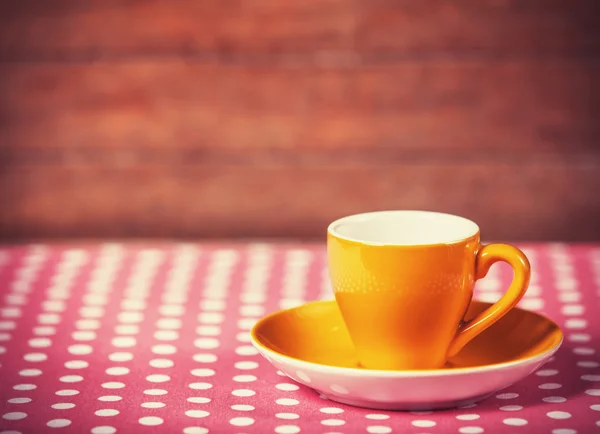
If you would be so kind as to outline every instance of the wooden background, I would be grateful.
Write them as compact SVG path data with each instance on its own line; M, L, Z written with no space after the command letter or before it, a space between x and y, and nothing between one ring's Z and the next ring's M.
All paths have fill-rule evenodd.
M282 237L323 238L327 222L348 213L391 208L429 209L462 214L479 222L486 239L600 241L600 15L595 1L559 0L24 0L0 3L0 230L5 240L44 237Z

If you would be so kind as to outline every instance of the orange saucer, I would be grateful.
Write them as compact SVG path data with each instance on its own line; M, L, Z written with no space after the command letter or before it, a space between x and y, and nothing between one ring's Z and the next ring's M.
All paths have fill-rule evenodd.
M321 301L308 303L298 307L273 313L259 320L251 331L252 343L274 366L296 381L314 389L333 400L358 406L382 409L402 409L413 410L451 407L473 403L522 379L545 363L559 348L563 339L562 331L555 323L541 315L518 308L514 309L468 344L440 370L393 371L361 369L356 358L353 346L335 301ZM466 316L471 318L491 304L473 300Z

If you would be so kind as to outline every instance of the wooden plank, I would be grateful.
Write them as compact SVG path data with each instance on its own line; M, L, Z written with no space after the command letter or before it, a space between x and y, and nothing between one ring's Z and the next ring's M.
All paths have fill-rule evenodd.
M472 164L396 164L388 167L319 165L306 167L261 165L249 166L218 165L156 166L136 166L119 169L99 166L36 166L14 165L3 168L0 177L0 230L4 238L43 237L297 237L322 239L328 222L342 215L376 209L430 209L460 214L479 222L486 240L533 240L600 241L600 202L596 191L600 181L600 172L595 164L499 164L491 162Z
M234 54L245 53L276 55L284 53L318 53L312 60L322 60L325 51L338 51L365 54L399 52L405 55L422 55L428 53L459 53L507 56L574 55L591 52L598 54L600 20L594 0L471 0L453 1L431 0L292 0L283 1L261 0L246 1L196 0L90 0L83 2L64 1L24 0L13 2L0 2L0 52L4 58L57 57L103 57L107 56L183 54L189 56L210 53Z
M82 64L0 64L0 131L3 147L14 149L92 148L135 149L167 148L207 150L331 149L351 153L353 149L368 149L372 152L397 158L414 153L439 156L443 153L468 158L478 155L507 155L520 159L525 153L565 155L595 150L600 137L600 127L597 117L600 89L594 82L600 74L600 61L578 62L547 61L543 62L416 62L404 64L341 68L236 66L217 64L190 64L184 61L171 60L163 62L143 61L138 62Z

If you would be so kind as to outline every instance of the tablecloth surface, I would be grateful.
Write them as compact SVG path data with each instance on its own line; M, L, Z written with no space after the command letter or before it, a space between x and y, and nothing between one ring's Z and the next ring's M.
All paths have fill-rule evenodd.
M559 434L600 432L600 244L521 244L533 265L532 283L520 306L546 315L563 327L566 338L560 350L545 366L524 380L469 408L432 412L390 412L356 408L325 400L313 391L278 373L250 344L248 330L263 314L318 299L332 299L324 244L264 243L122 243L36 244L0 247L0 433L70 432L75 433L371 433L510 433ZM488 277L477 284L475 298L496 301L511 279L511 270L502 265L493 267Z

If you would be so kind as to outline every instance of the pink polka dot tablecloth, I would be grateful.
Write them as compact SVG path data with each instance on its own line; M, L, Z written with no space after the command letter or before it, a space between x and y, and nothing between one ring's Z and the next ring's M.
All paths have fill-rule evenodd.
M312 300L333 299L326 268L324 244L213 243L181 243L139 244L100 243L3 246L0 250L0 433L70 432L75 433L406 433L546 433L559 434L600 432L600 245L534 244L521 245L533 264L532 283L520 306L547 315L563 328L566 340L556 355L538 371L483 402L463 408L433 412L388 412L350 407L323 399L317 393L278 373L250 344L248 329L264 314ZM495 302L511 280L511 271L499 264L477 285L476 298Z

